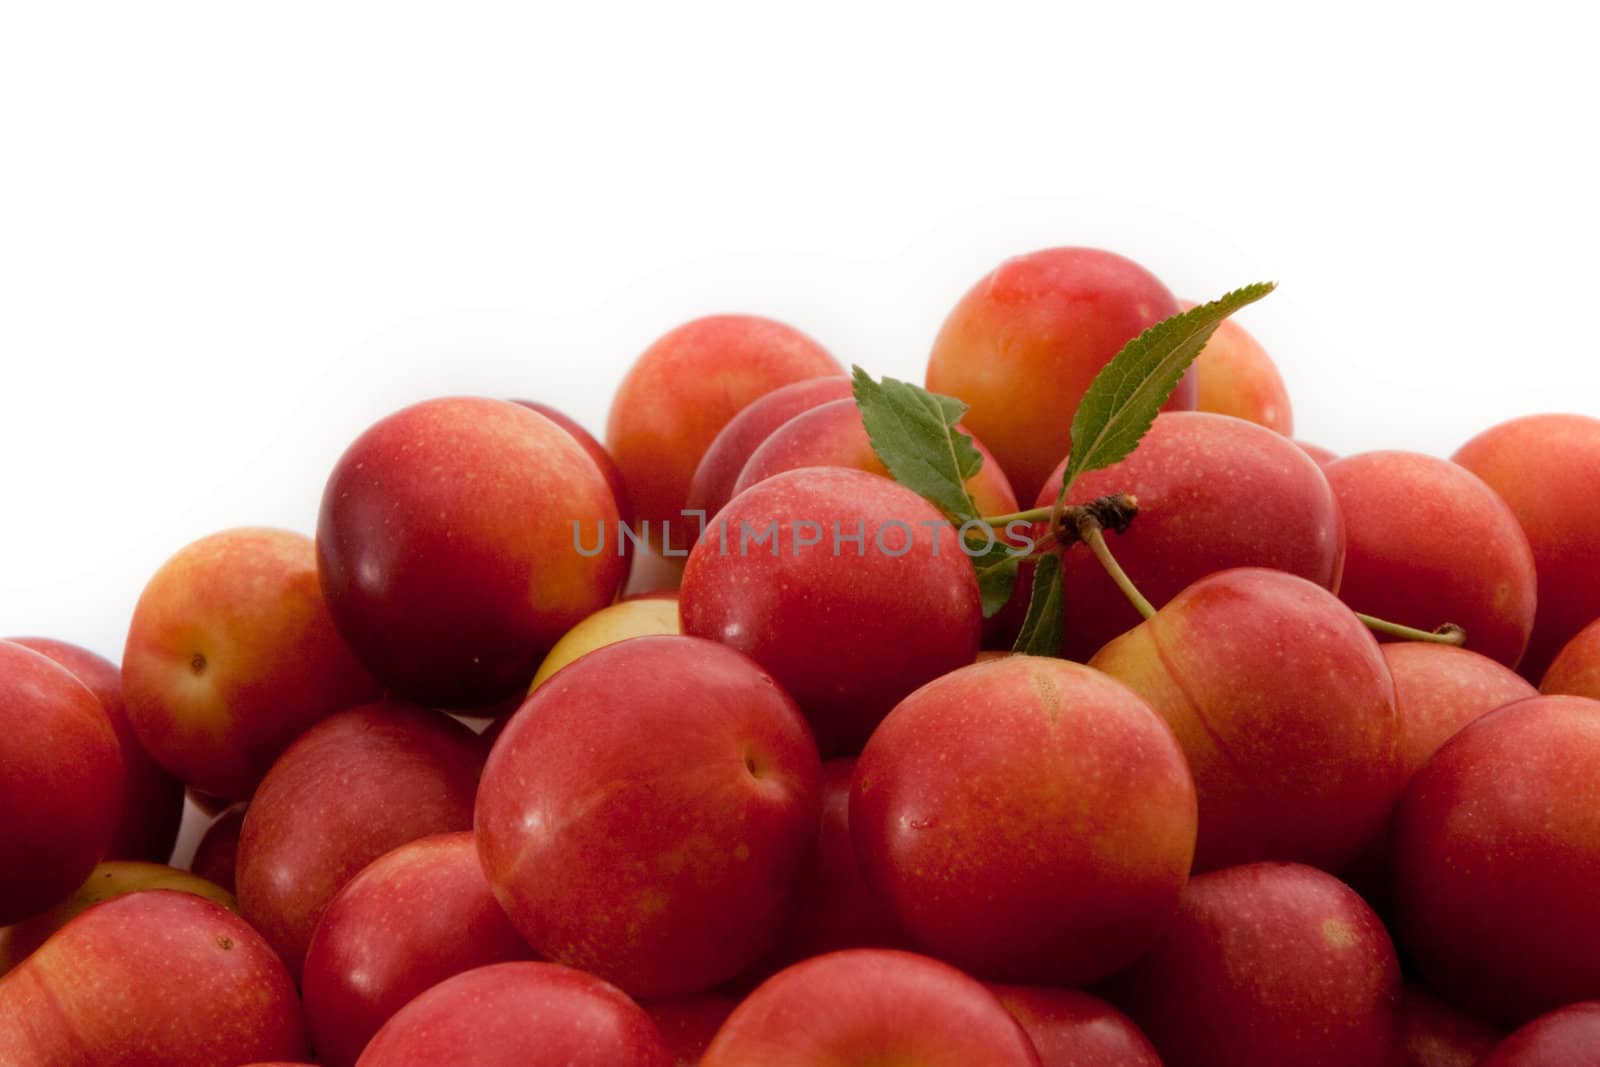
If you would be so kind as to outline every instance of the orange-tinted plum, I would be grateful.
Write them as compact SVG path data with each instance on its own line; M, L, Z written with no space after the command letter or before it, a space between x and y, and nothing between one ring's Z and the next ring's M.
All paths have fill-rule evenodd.
M960 971L930 958L895 950L857 949L831 953L798 963L769 979L735 1009L701 1061L701 1067L876 1067L887 1063L926 1067L1039 1067L1040 1059L1023 1030L988 989Z
M1066 661L1021 655L965 667L924 686L898 705L875 732L857 764L850 801L851 833L865 873L918 945L972 973L995 980L1070 985L1095 981L1132 962L1171 916L1189 872L1196 834L1195 789L1179 745L1168 727L1135 693L1103 674Z
M1561 650L1539 683L1544 693L1582 696L1600 700L1600 618L1574 636Z
M1195 364L1197 387L1196 410L1238 417L1288 436L1293 434L1292 409L1288 393L1277 367L1261 344L1238 323L1230 319L1220 325L1202 350ZM1184 311L1194 307L1193 303L1184 300L1181 304Z
M358 1060L359 1067L419 1067L423 1065L470 1064L474 1067L530 1067L547 1064L568 1067L673 1067L673 1060L651 1018L622 992L596 977L566 967L544 962L506 962L470 970L440 983L409 1002L380 1030Z
M1180 913L1151 950L1114 984L1115 997L1157 1048L1166 1067L1380 1067L1392 1063L1399 1046L1400 973L1394 947L1380 920L1352 889L1319 870L1295 864L1260 863L1194 877L1186 889Z
M251 926L224 907L186 891L154 890L117 897L80 914L0 981L0 1062L10 1067L147 1067L204 1067L275 1059L302 1060L309 1056L294 985L279 959Z
M547 958L588 970L641 997L673 997L703 991L731 978L774 945L795 879L818 831L820 766L814 744L794 703L752 660L723 646L688 636L635 637L592 652L545 681L511 719L490 754L477 804L475 827L481 864L496 897L528 944Z
M1600 1067L1600 1002L1591 1001L1571 1005L1537 1018L1511 1035L1477 1066L1479 1067Z
M1244 567L1208 576L1183 591L1150 619L1105 647L1090 663L1137 690L1175 730L1192 770L1199 800L1199 831L1195 864L1201 871L1264 859L1296 860L1336 871L1381 832L1402 785L1397 754L1401 730L1393 684L1376 641L1351 611L1323 587L1280 571Z
M703 511L708 522L734 496L734 487L752 454L770 435L794 417L823 403L852 397L852 384L850 378L835 374L781 386L750 403L729 421L710 444L696 469L687 493L685 509Z
M626 577L627 561L617 550L619 512L602 472L582 446L562 427L527 407L501 400L457 397L424 401L382 419L363 433L341 456L324 490L317 534L318 571L334 619L352 647L378 678L399 694L431 706L459 708L488 704L526 689L543 654L570 626L612 601Z
M690 555L679 597L684 633L718 640L751 656L776 678L804 710L824 755L854 754L893 705L921 684L974 660L983 621L975 573L943 516L926 500L886 478L843 468L806 468L770 478L732 500Z
M632 525L632 513L625 482L614 460L601 442L577 421L556 408L537 402L525 400L516 400L513 402L545 416L568 433L577 442L596 464L611 491L620 521L624 524ZM631 549L631 543L624 542L624 550Z
M1042 1067L1163 1067L1159 1055L1146 1037L1129 1018L1102 999L1076 990L1049 987L991 986L1003 1006L1018 1020L1038 1051Z
M0 640L0 813L0 927L47 909L72 893L105 855L120 819L122 764L117 736L96 694L65 668L33 650Z
M388 1019L415 997L454 975L482 966L534 957L492 897L479 864L471 832L430 836L405 844L372 862L344 885L322 914L307 951L302 984L305 1014L312 1040L324 1064L341 1067L353 1064L366 1044Z
M371 861L402 844L428 835L469 829L482 754L476 735L444 714L395 704L376 704L342 711L304 733L273 766L246 808L238 846L236 876L239 909L277 951L298 979L312 933L324 909L341 887Z
M776 474L804 467L819 466L848 467L889 478L889 472L874 451L858 407L852 398L822 403L798 415L779 427L753 452L735 484L734 495ZM984 461L978 472L969 479L965 486L980 515L997 516L1017 511L1017 500L1005 475L981 441L972 440Z
M1287 438L1240 419L1205 413L1162 414L1132 455L1120 463L1079 477L1067 501L1082 504L1109 494L1125 492L1134 496L1140 509L1125 533L1107 536L1117 560L1146 598L1159 608L1192 582L1230 567L1266 567L1295 574L1330 589L1337 589L1345 553L1343 525L1335 496L1318 466ZM1063 556L1063 592L1068 606L1063 651L1068 658L1086 660L1104 644L1139 623L1139 616L1088 550L1078 546ZM1052 475L1037 505L1054 504L1064 472L1064 463Z
M226 799L245 799L280 753L308 726L340 709L373 697L378 689L337 632L318 584L315 550L310 539L290 531L242 527L210 535L180 550L159 569L140 595L131 623L123 657L122 677L128 717L142 745L162 766L195 789Z
M1563 1005L1600 997L1600 914L1593 905L1600 873L1600 702L1572 696L1543 696L1513 703L1476 720L1441 748L1413 778L1396 813L1392 847L1396 932L1429 988L1469 1012L1501 1025L1516 1025Z
M99 655L70 643L44 638L14 638L13 642L35 650L62 666L86 685L99 699L118 738L124 771L119 823L107 851L107 859L134 860L163 863L170 858L180 826L183 809L184 785L158 765L135 736L123 699L120 669Z
M1537 581L1532 551L1518 521L1498 495L1473 473L1450 461L1411 452L1387 451L1350 455L1324 468L1345 520L1346 556L1339 596L1355 610L1429 632L1448 622L1465 628L1466 646L1513 668L1521 658L1534 624Z
M775 389L818 376L843 375L839 363L815 341L794 328L769 319L747 315L715 315L691 321L664 334L636 360L613 397L605 433L606 444L622 472L636 518L647 524L651 543L660 547L663 522L671 522L673 546L687 546L695 528L692 520L682 516L695 470L720 431L745 407Z
M1594 563L1600 556L1600 495L1593 491L1594 472L1600 469L1600 419L1574 415L1536 415L1512 420L1487 430L1464 445L1452 458L1485 481L1507 502L1529 539L1538 572L1537 616L1532 636L1519 670L1534 681L1540 678L1562 646L1587 624L1600 616L1600 568Z
M1070 447L1070 429L1078 404L1094 377L1135 335L1181 310L1171 292L1146 269L1121 256L1093 248L1051 248L1007 260L977 283L952 309L932 347L925 384L933 392L958 397L971 406L964 421L994 451L1021 500L1034 497ZM1169 409L1193 409L1196 399L1195 375L1191 370L1168 402Z
M1402 1039L1404 1055L1398 1067L1475 1067L1501 1042L1502 1033L1475 1019L1454 1010L1417 986L1409 986L1404 989L1402 1004Z

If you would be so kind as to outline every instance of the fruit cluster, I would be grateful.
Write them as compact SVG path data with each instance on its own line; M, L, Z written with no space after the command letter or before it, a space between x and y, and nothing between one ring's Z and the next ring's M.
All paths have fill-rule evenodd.
M1600 419L1542 414L1491 427L1448 459L1388 450L1340 458L1294 440L1288 395L1265 350L1227 317L1271 286L1186 306L1138 264L1104 251L1064 247L1008 260L963 296L936 337L923 387L846 372L815 340L767 319L720 315L675 328L641 355L616 391L603 445L558 411L530 401L453 397L419 402L369 427L332 467L314 539L274 529L228 529L183 548L147 583L119 666L56 639L0 640L0 1067L289 1064L619 1067L1154 1067L1585 1067L1600 1058L1600 423ZM187 871L169 867L186 796L214 816Z

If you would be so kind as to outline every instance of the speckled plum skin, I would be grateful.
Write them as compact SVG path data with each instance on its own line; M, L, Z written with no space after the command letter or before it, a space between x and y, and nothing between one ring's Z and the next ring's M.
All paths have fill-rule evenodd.
M1249 422L1223 415L1179 412L1160 415L1134 452L1119 464L1080 476L1068 497L1069 503L1085 503L1112 493L1129 493L1140 509L1125 532L1107 537L1116 558L1146 598L1159 608L1189 585L1214 572L1244 566L1273 568L1299 576L1333 591L1338 589L1345 555L1344 525L1333 491L1314 460L1287 438ZM1077 546L1063 556L1062 580L1066 602L1073 605L1064 628L1063 655L1084 662L1111 639L1139 624L1140 617L1088 550ZM1050 476L1036 503L1043 507L1054 503L1065 471L1065 460Z
M1600 700L1600 619L1596 619L1567 642L1540 681L1540 688L1544 693L1582 696Z
M1381 644L1382 653L1394 683L1401 728L1398 755L1400 780L1405 784L1455 734L1478 718L1509 703L1539 695L1537 690L1515 671L1483 655L1458 647L1434 643L1401 641ZM1387 920L1390 916L1391 884L1390 819L1351 865L1340 872Z
M1537 613L1533 632L1519 669L1532 681L1540 678L1562 646L1582 628L1600 616L1600 527L1600 495L1593 491L1594 472L1600 469L1600 419L1585 416L1548 414L1524 417L1499 424L1473 438L1454 454L1453 460L1481 478L1505 500L1529 539L1537 569Z
M1047 249L1008 259L976 283L951 310L933 345L924 381L930 391L960 398L970 406L965 423L988 444L1009 476L1020 500L1033 498L1070 447L1070 429L1078 404L1094 377L1124 345L1148 327L1179 312L1178 302L1164 285L1146 269L1120 255L1092 248L1069 247ZM1196 376L1191 369L1166 403L1169 410L1193 410L1197 399Z
M232 894L193 874L165 865L142 861L108 860L97 865L86 880L68 897L46 910L8 927L0 927L0 976L5 974L71 921L93 906L124 895L156 889L170 889L192 893L231 909L235 907Z
M1339 596L1355 610L1427 631L1449 622L1465 628L1467 647L1514 668L1522 656L1534 624L1537 580L1532 550L1513 513L1493 490L1464 467L1436 457L1396 450L1350 455L1323 468L1345 519L1346 555Z
M113 662L73 644L46 638L13 638L14 643L30 648L66 668L98 697L118 738L124 771L119 821L105 858L165 863L172 855L183 813L184 785L162 767L145 750L132 729L122 692L121 671Z
M716 643L685 636L646 636L597 649L544 681L511 719L488 757L474 824L481 864L496 898L529 944L544 957L601 975L638 998L665 998L704 991L735 976L771 947L779 933L798 872L818 834L820 761L799 710L768 674L747 657Z
M1396 642L1383 644L1381 650L1394 682L1402 726L1399 751L1402 774L1407 782L1448 741L1474 720L1507 704L1539 695L1537 690L1520 675L1486 656L1453 646L1424 642Z
M1380 920L1354 891L1325 872L1295 864L1263 863L1246 865L1195 877L1186 889L1179 914L1148 953L1112 986L1113 1000L1126 1010L1156 1046L1166 1067L1349 1067L1356 1064L1386 1067L1399 1051L1400 973L1394 947Z
M662 522L672 522L674 546L683 547L689 542L680 533L691 532L681 514L697 467L719 433L744 408L775 389L812 378L844 373L838 362L816 340L783 323L754 315L714 315L690 321L665 333L638 357L616 390L607 419L605 441L624 478L637 519L649 523L652 543L659 547Z
M754 451L777 430L798 415L826 402L852 398L852 384L849 378L835 374L792 383L776 389L754 400L735 415L715 437L697 466L687 493L685 509L704 511L708 521L733 497L735 485Z
M823 403L794 417L772 433L751 455L734 486L734 495L767 478L782 472L810 466L834 466L862 470L888 478L888 471L873 449L857 404L851 398ZM1017 511L1017 500L1005 475L987 448L974 437L972 442L984 460L978 471L965 485L980 515L997 516Z
M777 679L803 709L825 756L856 754L878 723L899 700L927 681L973 662L983 623L974 566L955 544L955 534L932 504L887 478L844 468L804 468L770 478L737 497L721 512L720 523L690 553L679 594L684 633L717 640L750 656ZM776 541L741 543L745 528L757 536L776 525ZM847 537L862 532L862 547L834 537L835 530ZM723 551L721 529L728 531Z
M307 952L302 981L304 1011L314 1045L325 1066L349 1067L382 1025L411 999L454 975L482 966L535 957L494 900L481 870L472 833L466 831L419 838L379 857L346 883L322 914Z
M1196 410L1241 418L1287 436L1293 436L1293 412L1288 391L1276 366L1262 345L1236 321L1229 319L1220 324L1194 363L1198 389ZM1183 300L1181 305L1185 311L1196 305Z
M527 1067L531 1064L558 1064L570 1067L673 1067L673 1060L651 1018L621 991L592 975L554 964L541 962L507 962L467 971L436 985L407 1004L379 1031L357 1062L359 1067L417 1067L424 1064L471 1064L475 1067Z
M1537 1018L1515 1032L1493 1051L1478 1067L1600 1067L1600 1002L1590 1001L1568 1006Z
M995 985L990 987L1002 1004L1022 1026L1040 1055L1041 1067L1164 1067L1154 1047L1131 1019L1104 1000L1081 991L1054 987Z
M304 534L269 528L236 528L206 536L176 552L147 583L135 608L123 654L122 681L129 720L141 744L162 766L195 790L232 801L247 798L275 759L303 731L334 712L376 698L380 689L338 632L319 584L315 548Z
M155 1063L177 1067L199 1067L267 1060L302 1060L310 1057L294 985L280 960L250 925L220 905L184 891L151 890L114 898L79 915L0 982L0 1063L44 1067L80 1067L87 1062L108 1067L142 1067Z
M0 794L0 925L7 925L46 909L71 894L105 855L119 821L122 792L122 762L117 735L95 694L67 669L39 653L8 641L0 641Z
M1376 641L1354 614L1325 588L1281 571L1242 567L1208 576L1184 590L1151 618L1102 649L1090 663L1139 692L1176 732L1191 768L1199 798L1199 828L1195 869L1208 870L1259 860L1294 860L1337 871L1381 832L1403 784L1397 756L1401 730L1393 683Z
M712 1042L699 1067L814 1067L818 1065L914 1064L923 1067L1040 1067L1040 1058L1020 1026L985 986L951 966L921 955L886 949L855 949L826 954L799 963L770 978L737 1007Z
M1196 792L1181 750L1169 727L1132 691L1097 670L1055 659L1016 655L965 667L919 689L895 708L873 736L857 764L851 796L851 834L866 875L919 946L983 978L1071 986L1095 981L1132 962L1173 914L1190 869L1196 835Z
M628 525L632 524L632 509L627 493L626 484L614 460L601 442L572 417L549 405L533 401L519 399L514 402L546 417L563 429L577 442L596 464L611 491L620 521ZM632 542L625 542L623 548L625 552L632 552Z
M306 732L274 764L245 811L237 853L236 878L240 910L278 952L298 980L310 939L323 911L341 887L370 862L402 844L427 835L471 829L475 789L484 756L477 738L469 729L441 713L397 704L374 704L339 712Z
M1396 814L1393 835L1395 928L1426 983L1444 998L1490 1021L1512 1027L1563 1005L1600 997L1600 913L1594 908L1594 889L1600 878L1600 702L1573 696L1542 696L1513 703L1474 721L1440 749L1412 780Z
M359 657L391 691L427 706L466 708L489 704L525 690L545 652L569 627L613 600L626 576L628 560L617 552L619 512L602 472L578 441L550 419L511 401L465 397L426 400L388 416L367 429L338 460L324 491L317 529L317 572L335 622ZM593 547L603 527L603 550L586 555L577 544Z
M822 403L798 415L771 433L751 455L734 486L734 495L776 474L809 466L832 466L857 469L889 478L889 472L875 452L855 401L848 399ZM970 440L983 459L981 467L965 484L979 516L1002 516L1018 511L1018 502L1007 477L987 447L974 436ZM1011 647L1025 615L1029 583L1020 580L1010 603L1004 612L985 621L983 639L986 646Z

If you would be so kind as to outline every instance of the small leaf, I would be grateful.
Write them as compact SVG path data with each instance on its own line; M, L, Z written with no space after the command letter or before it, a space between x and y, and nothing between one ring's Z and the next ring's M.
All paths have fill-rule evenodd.
M972 557L981 598L983 618L991 618L1008 604L1016 587L1022 555L1003 542L999 543L985 554Z
M1043 656L1060 657L1063 638L1063 599L1060 553L1052 552L1036 558L1029 608L1020 632L1013 646L1013 652Z
M1151 427L1159 411L1218 326L1232 313L1268 295L1276 283L1258 283L1235 290L1216 301L1198 306L1157 323L1128 343L1096 376L1079 405L1071 429L1072 448L1061 490L1061 499L1079 475L1113 465L1128 456Z
M955 398L934 394L914 385L888 378L876 383L863 369L854 367L854 396L874 451L896 481L929 500L957 525L978 517L977 509L964 483L980 470L983 460L969 436L955 428L967 406Z

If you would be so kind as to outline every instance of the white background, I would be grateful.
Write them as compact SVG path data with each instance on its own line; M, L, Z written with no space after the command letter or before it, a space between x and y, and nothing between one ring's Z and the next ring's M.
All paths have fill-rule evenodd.
M1402 446L1447 454L1476 430L1514 414L1561 409L1600 413L1594 317L1600 218L1593 146L1600 78L1579 4L1520 4L1490 18L1457 5L904 5L565 5L553 16L535 6L14 3L0 13L0 634L47 633L117 656L137 592L167 555L203 533L249 522L312 530L323 479L344 445L377 416L433 393L519 394L559 405L596 430L629 360L667 327L714 310L756 311L790 321L870 370L916 380L944 311L1004 256L1056 244L1100 244L1141 260L1181 296L1204 299L1252 279L1279 279L1281 290L1241 318L1278 359L1294 399L1300 436L1343 451Z

